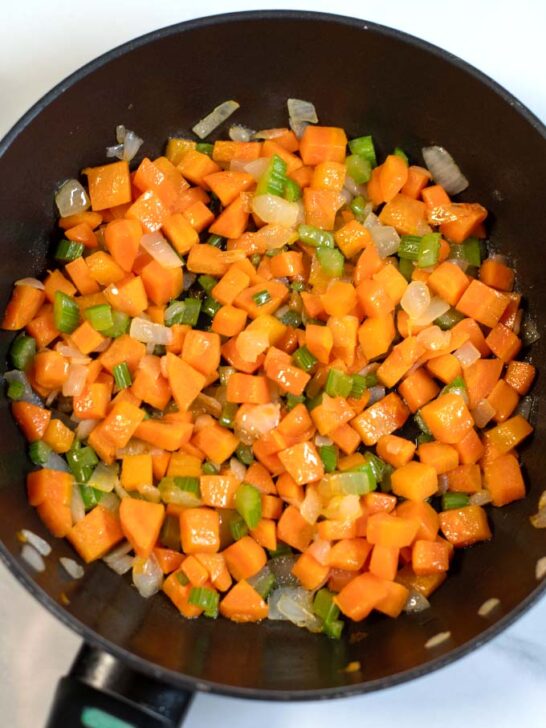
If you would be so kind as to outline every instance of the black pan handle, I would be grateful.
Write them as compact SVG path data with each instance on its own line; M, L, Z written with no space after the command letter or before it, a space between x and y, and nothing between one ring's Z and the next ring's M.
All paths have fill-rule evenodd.
M130 668L112 655L84 644L77 656L68 675L61 679L57 688L46 728L178 728L191 705L193 693L170 686L156 678L147 676Z

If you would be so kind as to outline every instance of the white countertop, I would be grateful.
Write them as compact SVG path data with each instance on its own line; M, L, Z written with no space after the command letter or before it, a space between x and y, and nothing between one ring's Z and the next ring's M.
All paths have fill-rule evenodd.
M52 86L87 61L118 44L156 28L195 17L230 11L275 7L327 11L357 16L409 32L443 47L469 61L506 87L542 119L546 120L546 87L542 76L546 60L543 35L546 24L546 4L539 0L520 0L517 4L503 0L460 0L451 4L430 0L389 0L385 2L300 0L299 4L240 0L229 3L201 0L198 12L181 0L93 0L92 4L67 0L27 0L9 4L9 14L0 27L0 137L24 111ZM494 726L498 728L543 728L546 681L546 603L545 599L493 642L447 668L412 683L370 695L325 703L267 704L247 702L199 694L184 725L190 728L225 724L228 710L239 728L254 728L258 723L271 728L329 728L333 725L367 725L376 728L441 724L443 728ZM42 728L57 679L67 671L81 640L45 612L0 564L0 725L11 728Z

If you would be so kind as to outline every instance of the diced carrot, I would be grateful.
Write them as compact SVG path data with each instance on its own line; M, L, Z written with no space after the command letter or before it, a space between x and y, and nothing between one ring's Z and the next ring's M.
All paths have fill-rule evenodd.
M377 370L377 375L384 384L388 387L393 387L410 369L417 361L425 351L423 344L415 337L408 337L399 344L395 346L387 358L382 362Z
M432 506L426 501L406 500L397 506L396 512L399 517L418 524L418 527L415 538L422 539L433 541L435 540L440 526L439 516Z
M449 567L450 549L448 544L443 541L416 540L412 550L412 568L415 574L419 576L433 574L439 572L446 572Z
M76 289L62 274L57 268L49 273L44 282L45 294L48 300L53 303L55 299L55 292L60 291L70 296L76 295ZM25 290L21 294L35 302L39 300L39 304L36 308L37 311L43 301L43 292L38 291L39 297L36 293L37 288L31 290L35 292L31 297L31 294ZM14 292L13 297L17 294L18 289L26 289L26 286L17 286ZM25 307L29 305L28 301L25 301ZM10 303L8 306L8 312Z
M388 155L381 167L381 171L379 177L379 186L381 191L382 201L389 202L398 194L407 181L408 175L408 165L399 155Z
M134 405L127 402L119 402L114 405L104 420L100 424L102 434L106 436L115 448L121 448L126 446L128 442L135 432L145 415L144 411Z
M125 455L122 460L121 477L121 483L124 488L129 491L137 489L139 485L146 484L153 484L153 478L152 457L150 453L145 454Z
M393 301L395 305L399 304L408 284L406 280L394 265L388 264L373 274L373 280L381 284L384 288L389 298Z
M514 270L503 263L494 259L491 258L484 260L480 268L479 275L480 280L487 285L498 290L507 292L512 290L514 282Z
M484 465L484 480L485 486L490 493L493 505L498 506L503 506L514 501L525 497L525 485L519 463L517 459L514 455L507 453L499 457L493 461Z
M287 471L294 479L298 485L303 485L318 480L323 476L324 472L322 461L314 445L309 442L302 442L285 449L279 453L279 457L283 465Z
M58 223L59 227L65 230L68 230L81 224L85 223L93 230L99 226L103 220L102 215L99 213L88 210L83 212L64 217L59 218Z
M188 579L192 586L199 587L197 586L202 586L208 581L209 575L207 568L193 555L189 555L184 560L180 568L180 570Z
M221 463L229 459L233 454L239 443L238 439L231 431L216 424L213 424L200 429L193 439L193 444L198 448L211 460L216 463Z
M456 306L457 310L480 323L491 328L495 327L507 306L509 302L509 298L506 294L489 287L480 281L474 279L466 289Z
M295 576L304 588L312 591L321 587L327 580L329 575L330 567L321 564L311 555L307 553L303 553L295 563L291 573Z
M535 377L536 371L535 367L529 363L521 361L509 361L505 378L506 381L519 395L524 396L529 392Z
M395 303L388 294L385 288L380 282L370 279L364 279L358 286L356 290L357 298L366 317L387 317L394 309Z
M219 508L234 508L234 495L239 485L239 481L232 473L221 475L200 475L200 483L201 495L204 505Z
M183 584L178 577L179 572L172 572L163 583L162 589L165 593L179 610L184 617L189 618L194 618L199 616L203 610L189 603L189 598L192 587L191 583Z
M447 541L456 547L462 547L471 545L479 541L485 540L489 540L492 536L484 509L480 506L474 505L470 505L459 509L453 509L440 513L440 527Z
M66 535L67 538L87 564L101 558L122 539L124 535L120 523L119 517L109 510L99 505L94 508L81 520L74 525Z
M233 587L220 603L219 609L221 614L235 622L245 623L248 622L257 622L268 617L268 607L262 598L245 580L241 580Z
M364 280L371 277L385 265L378 252L375 244L372 242L366 246L359 257L354 272L354 281L357 286Z
M267 558L264 550L254 539L249 536L244 536L222 552L224 556L228 570L236 581L246 580L258 572L266 564Z
M469 287L470 281L464 272L456 264L446 261L435 268L428 278L427 283L433 292L452 306L456 306L467 288Z
M278 520L282 512L282 502L280 498L270 495L262 494L262 515L263 519L267 519Z
M114 340L110 346L105 352L101 354L99 360L101 364L108 372L112 373L115 366L125 361L129 369L133 375L139 363L146 353L146 348L144 344L125 334Z
M121 529L139 556L146 558L150 555L158 539L165 513L164 505L128 497L122 499L119 512Z
M335 217L337 212L343 203L339 193L333 190L327 189L319 189L305 188L303 191L303 196L306 224L321 228L327 230L333 230L335 223Z
M93 211L99 211L127 203L131 201L131 187L128 162L124 161L119 161L97 167L87 168L82 171L88 178L89 194Z
M57 338L60 334L55 325L52 304L44 304L39 310L36 316L27 324L26 329L27 333L35 339L38 349L46 347Z
M521 348L522 344L521 340L508 328L499 322L490 332L486 339L486 343L494 354L503 361L507 362L515 358Z
M369 568L370 573L381 579L391 581L395 578L398 566L399 554L399 548L394 546L386 546L379 544L375 544L372 550Z
M287 172L291 173L303 166L302 160L297 156L287 151L282 145L278 144L276 140L267 140L263 142L261 156L268 158L274 155L281 157L287 166Z
M386 316L366 319L359 328L358 333L358 339L364 355L368 360L372 360L386 353L390 347L395 336L394 320L391 313Z
M136 220L118 219L107 224L104 230L104 240L107 248L115 261L123 270L127 272L131 271L139 249L139 245L142 234L142 229L140 223Z
M290 504L300 506L304 498L304 491L302 486L298 485L292 477L292 476L285 472L278 478L276 486L278 494L281 499Z
M355 572L361 570L372 548L370 544L363 538L346 538L340 540L333 544L328 556L328 567L333 568L342 569L348 571Z
M273 551L277 550L277 545L276 524L274 520L262 518L256 527L250 530L251 535L258 544L264 548Z
M219 530L219 517L218 512L209 508L186 508L180 515L180 527L181 541L183 550L186 554L201 553L216 553L219 549L220 545Z
M106 286L121 281L124 277L124 272L121 267L117 264L109 254L102 251L97 251L85 259L91 278L95 280L99 285Z
M180 553L171 549L156 547L153 551L159 565L163 574L169 574L179 569L184 559L183 555Z
M479 466L475 464L462 464L447 473L448 489L455 492L462 492L471 494L479 491L482 487L481 471Z
M66 270L79 292L84 295L96 293L100 290L98 283L92 276L88 265L86 261L83 257L80 257L66 264Z
M166 353L167 371L167 376L173 396L180 410L186 411L205 385L206 379L204 375L195 369L183 360L171 353Z
M494 420L497 422L503 422L511 415L518 405L519 399L518 393L504 380L500 379L496 384L487 399L489 403L495 410Z
M98 243L97 236L91 227L87 222L83 222L66 230L65 235L68 240L75 242L83 243L87 248L94 248L98 247Z
M431 377L421 367L404 379L399 385L398 390L404 399L411 412L416 412L423 406L435 398L441 390Z
M48 350L37 353L34 359L34 376L38 384L46 390L60 389L68 377L69 371L69 361L56 351Z
M86 355L98 349L105 340L105 337L95 330L88 321L84 321L79 327L74 330L70 337L71 342L82 354Z
M381 436L389 434L402 427L409 415L409 411L406 406L400 398L395 392L391 392L381 400L365 410L364 412L353 419L351 424L356 430L360 436L364 444L368 446L376 444Z
M479 359L464 370L463 374L468 395L470 408L474 409L482 399L487 398L491 393L501 374L503 366L503 362L499 359Z
M527 420L520 415L516 415L486 432L485 435L485 442L495 447L499 455L505 454L517 446L528 436L533 432L533 428Z
M411 461L395 470L392 474L391 479L393 492L398 496L411 500L425 500L437 491L438 483L437 472L433 467L422 462Z
M395 193L383 208L379 216L380 221L385 225L393 226L400 235L416 235L424 223L426 223L426 211L425 204L418 200L416 196L412 198L403 193ZM383 165L382 178L385 174L385 168Z
M132 317L140 316L148 307L148 299L142 280L140 276L135 276L115 284L110 284L103 292L109 304L115 309L125 313Z
M411 165L408 168L408 175L407 180L401 191L403 194L414 199L419 199L423 190L431 179L431 175L429 171L421 166Z
M277 529L277 535L278 539L298 550L303 552L308 546L311 541L314 528L301 515L297 507L289 505L283 512L278 522Z
M462 397L456 394L449 392L424 406L421 411L422 417L436 440L449 444L457 443L472 429L474 422Z
M20 401L14 401L11 406L12 413L18 425L29 442L34 442L43 438L45 432L51 417L51 411L31 403Z
M454 444L455 447L459 455L460 462L463 464L472 464L477 462L482 457L484 450L484 446L475 429L471 428L468 432L460 441Z
M387 591L387 595L375 605L375 609L393 618L398 617L401 613L407 602L409 594L409 590L404 586L396 582L384 581L383 583Z
M304 164L311 166L316 166L322 162L331 161L341 163L345 162L347 139L345 131L341 128L309 125L306 128L300 142L300 154Z
M448 208L449 219L451 220L440 225L440 231L444 237L456 243L461 243L471 235L476 226L483 222L487 216L487 211L484 207L477 203L451 203Z
M419 523L415 520L399 517L382 512L370 515L367 524L367 539L369 543L401 548L409 545L413 542L419 527Z
M5 311L2 326L3 329L12 331L21 329L28 325L38 312L44 301L45 295L43 291L28 285L18 285L14 287L12 295Z
M354 256L368 246L373 241L369 232L362 224L355 220L351 220L334 233L336 243L347 259L353 258Z
M448 353L433 358L426 362L426 369L428 369L433 376L439 379L446 384L451 382L462 373L462 368L458 359L452 354Z
M384 435L378 440L376 448L378 456L396 468L400 468L408 464L413 457L416 448L415 444L411 441L401 437L388 434L390 435Z
M63 423L60 419L52 418L48 424L42 438L45 443L50 446L53 451L60 454L67 452L71 447L74 440L74 432Z
M39 469L41 470L31 472L27 474L27 494L30 505L34 506L38 506L46 502L49 502L57 505L70 506L72 497L72 491L74 484L74 478L70 473L46 468Z
M74 414L80 419L93 419L98 420L103 419L106 415L107 408L110 398L110 393L109 388L106 384L98 382L93 382L85 387L81 394L73 397L73 404Z
M459 463L459 454L454 446L438 442L430 442L420 444L417 451L420 461L433 467L436 471L438 475L446 473L457 467Z
M387 597L388 591L385 581L377 577L370 573L365 573L354 577L333 599L344 615L355 621L359 621L367 617L374 607Z

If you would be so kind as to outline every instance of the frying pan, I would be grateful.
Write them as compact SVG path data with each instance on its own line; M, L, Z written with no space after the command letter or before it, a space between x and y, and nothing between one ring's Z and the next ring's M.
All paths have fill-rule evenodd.
M166 28L121 46L81 69L39 101L9 133L0 146L0 307L5 307L14 279L43 273L56 226L52 194L60 179L103 161L116 124L123 123L145 139L139 157L158 155L167 137L188 134L193 123L224 99L236 98L242 106L235 118L255 128L285 125L287 97L313 100L322 124L343 126L351 137L372 132L381 156L398 144L419 161L421 146L436 142L448 148L472 183L462 200L478 200L491 211L493 243L517 265L519 283L540 330L544 330L546 315L546 259L535 252L543 237L543 200L540 195L546 175L546 138L544 126L503 89L460 60L414 38L364 21L315 13L266 11L215 16ZM452 575L433 597L431 610L393 620L377 617L348 626L340 642L309 633L283 622L240 625L224 620L184 620L163 595L144 601L130 584L100 562L87 566L83 580L68 582L57 562L60 556L75 556L67 542L51 539L25 498L24 477L29 468L23 439L12 420L5 398L0 405L0 555L17 578L47 609L84 638L85 644L69 675L60 682L48 726L99 726L100 710L125 720L128 726L174 726L184 714L196 689L243 697L281 700L331 698L376 690L419 677L458 658L492 638L527 609L545 588L535 580L535 562L546 553L543 534L530 526L546 467L544 421L535 416L536 436L522 451L530 497L507 508L491 510L494 540L457 554ZM21 559L15 531L26 527L48 539L54 548L43 573L33 573ZM499 597L502 606L486 620L476 614L480 605L490 597ZM431 651L424 642L440 631L450 631L451 638ZM533 348L534 362L544 366L544 345L541 339ZM0 333L0 361L4 363L11 336ZM539 408L545 395L541 378L534 389ZM359 661L361 670L351 673L344 669L351 661ZM70 599L66 606L59 600L63 591Z

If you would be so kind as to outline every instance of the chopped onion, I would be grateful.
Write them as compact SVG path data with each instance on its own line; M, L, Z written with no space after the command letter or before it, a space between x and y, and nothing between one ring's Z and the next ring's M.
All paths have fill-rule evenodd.
M377 370L379 366L379 362L371 362L373 363L368 364L361 369L358 373L363 376L373 373Z
M278 426L280 421L280 404L267 403L259 405L248 406L240 409L236 416L235 426L236 434L242 439L245 444L251 444L256 439L266 434Z
M50 407L57 398L60 392L60 390L59 389L55 389L50 392L47 396L45 402L46 407Z
M170 485L168 480L161 486L161 498L165 503L169 504L169 503L187 508L196 508L202 505L201 499L191 492L182 490L172 483Z
M132 319L130 327L130 336L135 339L144 343L158 345L167 345L171 343L173 335L171 329L160 324L154 323L140 317L136 317Z
M89 419L87 420L82 420L78 425L75 432L76 438L79 440L86 440L97 425L99 421Z
M106 561L106 557L104 560L109 568L119 575L123 575L132 569L136 557L132 556L126 555L110 561Z
M542 509L546 507L546 490L544 491L543 491L539 499L538 504L538 509Z
M527 314L524 318L521 327L521 336L524 344L529 345L536 342L540 337L540 333L537 325L534 319Z
M90 201L84 188L76 179L70 179L62 184L55 195L55 201L61 217L66 217L83 212L90 206Z
M516 413L528 420L530 418L534 403L534 396L524 396L520 401L516 409Z
M269 566L275 577L278 586L294 586L298 584L297 578L292 574L292 570L297 560L297 557L293 555L286 555L275 557L269 561Z
M23 278L15 281L14 285L17 286L23 285L28 286L35 288L39 290L45 290L44 284L36 278L29 277L27 278Z
M116 135L117 145L106 148L106 156L117 158L124 161L130 162L135 157L144 140L137 136L133 131L126 129L124 125L118 125L116 128Z
M72 579L78 579L82 578L85 572L83 567L74 560L70 558L64 557L60 557L59 561L65 570Z
M28 529L22 529L16 534L21 542L30 544L43 556L48 556L51 552L51 546L47 541Z
M313 632L318 632L322 631L322 620L316 616L313 612L312 604L313 600L313 593L302 588L286 587L282 591L276 605L278 611L289 621L299 627L305 628Z
M333 444L333 440L331 438L317 434L314 439L315 444L317 447L328 446L332 445Z
M486 617L500 605L500 600L497 598L490 598L483 603L479 608L477 614L482 617Z
M184 271L183 278L183 290L186 291L192 286L195 281L197 277L196 274L186 271Z
M478 428L484 428L491 420L495 416L496 412L495 408L490 403L487 399L481 399L471 413L475 423Z
M375 227L381 226L378 216L374 213L370 210L369 215L366 215L364 223L364 227L371 231Z
M271 140L282 136L288 132L288 130L285 126L284 128L275 128L269 129L259 130L254 133L254 139L262 140Z
M353 494L348 495L334 496L323 510L322 513L328 519L343 521L355 521L362 513L362 509L359 497Z
M430 603L426 597L418 591L410 588L410 590L408 598L404 607L404 611L407 613L418 613L430 608Z
M112 341L112 339L108 337L105 337L103 341L93 349L93 353L101 353L107 349L110 345Z
M431 296L427 285L421 281L411 281L405 290L400 302L401 307L408 315L411 319L415 321L425 314L429 307L431 302Z
M193 126L192 131L201 139L203 139L211 133L236 111L240 106L235 100L229 100L220 104Z
M79 396L82 392L86 384L88 370L86 366L77 364L72 364L69 368L68 377L64 383L62 389L63 396Z
M458 267L464 272L466 272L467 268L469 267L469 263L466 259L456 258L451 258L445 261L447 262L457 266Z
M430 351L436 351L444 349L449 346L451 339L451 331L442 331L437 325L433 325L421 331L417 335L417 339L424 347Z
M469 183L452 157L446 149L440 146L432 146L421 149L426 166L431 173L435 182L443 187L449 195L454 195L459 193L468 187Z
M370 233L379 255L383 259L397 252L400 245L400 237L394 228L390 226L377 225L370 228Z
M257 214L265 223L275 223L290 228L296 225L299 213L299 206L294 202L290 202L280 197L270 194L259 195L254 197L251 204L253 212Z
M232 457L229 462L229 469L238 480L242 482L245 478L247 469L245 465L239 461L236 457Z
M114 513L118 512L120 504L120 499L114 491L109 493L104 493L101 498L100 501L101 506L105 508Z
M137 489L139 494L147 501L155 503L161 503L161 496L160 492L157 487L149 483L144 483L139 485Z
M481 505L479 506L485 505L491 502L492 498L490 493L487 489L483 489L471 495L470 496L469 500L470 504L475 505Z
M138 556L134 559L132 575L133 582L142 598L148 598L154 595L160 590L163 580L163 574L156 557L153 553L146 559Z
M417 318L412 320L412 324L419 327L428 325L448 311L450 307L449 303L438 297L435 296L431 298L429 306L422 315Z
M302 135L306 127L309 123L318 123L318 118L315 107L312 103L304 100L289 98L287 102L289 117L289 125L299 139Z
M300 514L308 524L314 525L320 515L322 508L322 502L317 490L316 487L308 486L306 489L305 496L300 506Z
M39 406L43 406L43 401L33 390L24 372L17 370L12 370L4 373L4 379L9 384L13 382L20 382L23 386L23 393L20 399L25 402Z
M537 580L541 580L546 574L546 556L538 559L536 564L535 571L535 575Z
M79 485L80 484L74 483L72 490L71 503L71 511L72 519L73 523L77 523L85 518L85 507L81 493Z
M438 493L442 495L448 491L449 487L449 479L447 473L443 473L438 476Z
M481 352L473 345L471 341L467 341L459 348L453 352L455 357L458 359L463 369L467 368L473 364L481 358Z
M353 178L347 175L345 179L344 185L344 189L348 191L353 197L360 195L360 187Z
M386 388L380 385L376 385L368 389L369 396L368 407L384 398L386 394Z
M115 485L118 480L118 470L116 464L108 465L102 462L99 462L88 481L88 485L103 492L110 492L114 489Z
M343 204L345 205L349 205L353 199L353 195L349 190L344 187L340 192L341 199Z
M279 249L294 242L295 234L293 230L278 224L266 224L255 233L253 233L253 241L260 252L262 252Z
M238 142L249 142L254 135L255 135L255 131L245 126L236 124L237 125L232 125L229 129L228 134L231 140Z
M44 468L66 472L70 472L68 465L64 459L58 454L52 451L48 456L47 462L43 465Z
M103 557L103 561L107 564L129 554L133 548L131 544L127 541L123 541L106 555Z
M37 572L41 572L45 571L45 564L44 560L42 556L33 546L26 542L21 549L21 556L24 561L32 568Z
M192 405L191 409L194 414L200 409L200 413L204 413L209 414L217 418L220 417L222 408L221 405L216 398L207 395L202 392L197 395L197 396Z
M269 158L262 157L248 162L237 160L233 160L230 164L230 171L242 171L247 173L254 177L258 181L262 176L271 162Z
M541 529L546 527L546 508L542 508L535 514L530 517L530 521L534 528Z
M445 631L437 634L427 640L425 644L425 649L431 649L438 646L451 638L451 631Z
M181 259L160 232L153 232L142 236L140 243L141 247L165 269L172 269L182 267L183 263Z

